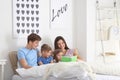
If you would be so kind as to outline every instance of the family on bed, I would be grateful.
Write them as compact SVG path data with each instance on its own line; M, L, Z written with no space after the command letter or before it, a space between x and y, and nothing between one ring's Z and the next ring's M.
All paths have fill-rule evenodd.
M53 52L52 49L48 44L43 44L41 47L41 51L37 49L38 45L41 40L41 37L38 35L34 33L31 33L27 38L27 43L25 47L19 49L18 52L18 56L17 54L19 63L20 66L19 67L28 69L29 68L33 67L34 66L42 65L43 64L56 63L60 61L61 61L62 56L77 56L77 60L82 60L82 59L79 55L76 49L69 49L66 43L66 42L62 36L58 36L56 37L54 43L55 49Z

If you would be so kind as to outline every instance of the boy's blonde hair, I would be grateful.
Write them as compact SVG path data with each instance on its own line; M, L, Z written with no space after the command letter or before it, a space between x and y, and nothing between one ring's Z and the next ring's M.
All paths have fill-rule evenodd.
M45 51L49 51L52 50L50 46L47 44L43 44L41 47L41 52Z

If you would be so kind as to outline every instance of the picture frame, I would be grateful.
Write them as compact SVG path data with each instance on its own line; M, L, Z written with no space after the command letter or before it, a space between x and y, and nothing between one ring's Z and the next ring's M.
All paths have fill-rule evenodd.
M13 29L12 27L13 32L12 30L13 34L13 38L24 38L30 34L30 33L34 33L39 34L40 32L40 27L39 29L40 23L40 3L39 5L40 0L12 0L12 21Z
M71 10L72 12L72 0L50 0L50 29L64 29L65 27L66 25L66 27L69 26L70 23L72 23L71 18L72 14Z

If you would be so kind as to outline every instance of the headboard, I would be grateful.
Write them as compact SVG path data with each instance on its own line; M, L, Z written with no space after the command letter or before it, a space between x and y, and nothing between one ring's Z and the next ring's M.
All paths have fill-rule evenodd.
M17 62L18 60L17 55L17 51L13 51L9 52L9 58L12 66L11 66L13 70L14 74L19 74L16 72L17 66Z

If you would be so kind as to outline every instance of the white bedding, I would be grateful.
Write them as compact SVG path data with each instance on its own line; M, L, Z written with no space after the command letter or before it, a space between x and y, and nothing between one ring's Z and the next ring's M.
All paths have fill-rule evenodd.
M103 75L98 74L97 73L96 78L95 80L120 80L120 77L118 76ZM42 78L41 77L33 78L23 78L17 75L14 75L12 78L12 80L42 80ZM49 80L59 80L54 77L50 77ZM72 79L68 79L71 80L78 80L74 78Z
M14 75L12 78L12 80L42 80L42 77L38 77L34 78L33 77L27 78L23 78L17 75ZM61 79L59 79L51 76L46 80L63 80ZM65 80L80 80L76 78L71 78L69 79L63 79ZM87 79L85 80L90 80L88 79ZM81 80L82 80L82 79L81 78Z
M54 77L58 80L73 80L71 79L76 80L94 80L95 78L94 74L91 69L89 65L88 66L85 62L81 61L83 62L68 62L70 63L66 62L63 62L51 64L41 66L37 66L29 69L25 69L21 68L16 70L22 78L25 78L23 79L30 77L36 78L38 77L42 77L42 80L49 80L49 76L53 76Z
M22 78L21 76L17 75L13 75L12 80L42 80L42 77L38 77L34 78L33 77L27 78ZM50 77L49 80L58 80L54 77Z

